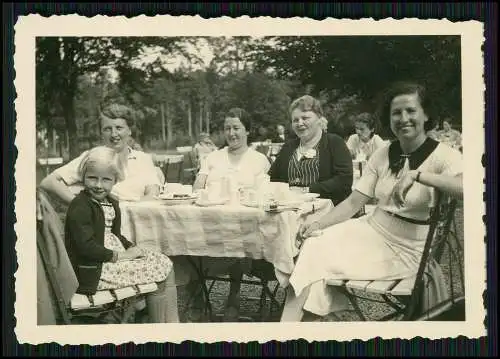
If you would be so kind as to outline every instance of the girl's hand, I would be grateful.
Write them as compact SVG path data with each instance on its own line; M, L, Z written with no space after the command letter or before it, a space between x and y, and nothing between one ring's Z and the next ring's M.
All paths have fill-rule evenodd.
M406 203L405 198L409 190L416 180L418 172L414 171L410 171L406 173L394 187L392 196L395 203L397 207L403 207Z
M132 259L144 257L144 253L143 252L139 247L135 246L127 249L126 251L130 257L130 259Z
M126 250L126 251L118 253L118 259L119 261L128 260L132 260L138 258L144 257L143 251L138 247L131 247Z

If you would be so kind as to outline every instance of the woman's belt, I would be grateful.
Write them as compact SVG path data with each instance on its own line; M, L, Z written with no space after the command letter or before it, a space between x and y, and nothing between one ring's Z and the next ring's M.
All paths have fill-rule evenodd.
M387 211L384 210L384 212L391 216L395 217L406 222L419 225L428 225L430 224L430 220L429 219L425 220L411 219L413 218L404 217L394 213Z

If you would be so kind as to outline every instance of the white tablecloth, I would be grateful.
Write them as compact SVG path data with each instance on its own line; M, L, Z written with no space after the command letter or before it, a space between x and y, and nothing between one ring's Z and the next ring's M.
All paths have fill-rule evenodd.
M296 235L300 224L307 220L318 218L331 208L332 204L330 200L319 199L302 205L299 211L285 211L273 215L260 209L242 206L223 206L201 207L194 205L180 205L170 206L161 201L135 202L121 202L122 220L122 234L138 245L161 250L167 256L200 256L263 259L273 264L280 284L286 285L287 280L294 267L293 259L298 253L295 243ZM314 213L311 212L314 205Z

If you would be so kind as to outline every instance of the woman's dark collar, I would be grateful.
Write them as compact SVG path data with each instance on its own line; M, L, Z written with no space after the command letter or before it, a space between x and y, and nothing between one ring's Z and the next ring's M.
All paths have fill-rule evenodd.
M418 148L412 152L408 154L404 154L401 148L399 140L393 141L389 146L389 163L390 169L393 174L397 174L402 168L407 157L409 161L409 166L410 170L417 169L434 150L438 146L439 142L428 137Z

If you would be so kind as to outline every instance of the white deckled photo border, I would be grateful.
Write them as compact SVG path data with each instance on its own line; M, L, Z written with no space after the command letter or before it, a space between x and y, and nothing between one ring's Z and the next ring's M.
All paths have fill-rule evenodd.
M485 170L480 162L485 149L484 60L482 50L484 25L478 21L452 22L448 20L392 19L376 20L326 19L321 21L305 18L240 17L236 18L224 17L205 19L199 16L138 16L133 18L101 16L89 17L74 15L43 17L39 15L20 16L15 27L15 52L14 56L16 100L15 105L17 119L15 144L18 150L18 157L15 165L16 193L15 209L17 221L15 225L17 258L19 266L15 276L16 301L15 306L16 325L15 332L19 343L39 344L46 343L99 345L109 343L120 344L131 341L137 344L149 342L166 342L179 343L185 340L200 342L234 341L239 342L257 341L263 343L272 340L284 341L303 338L309 341L348 341L354 339L367 340L377 337L386 339L423 337L433 339L462 336L477 338L487 334L483 323L486 313L483 303L483 293L486 289L486 230L482 220L485 210L483 199ZM464 238L466 297L466 320L462 322L334 322L296 323L247 323L165 324L69 326L37 326L36 261L35 175L34 170L36 151L35 38L42 36L203 36L356 35L417 35L460 35L462 50L462 103L464 163Z

